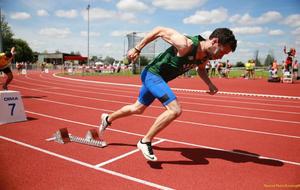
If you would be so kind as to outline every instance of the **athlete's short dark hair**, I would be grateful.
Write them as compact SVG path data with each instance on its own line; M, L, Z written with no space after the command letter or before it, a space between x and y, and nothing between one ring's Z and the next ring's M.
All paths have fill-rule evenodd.
M230 29L226 28L216 28L209 37L209 39L216 38L218 38L218 42L223 45L229 45L231 48L232 52L234 52L236 48L237 44L237 40L236 40L234 35L232 31Z

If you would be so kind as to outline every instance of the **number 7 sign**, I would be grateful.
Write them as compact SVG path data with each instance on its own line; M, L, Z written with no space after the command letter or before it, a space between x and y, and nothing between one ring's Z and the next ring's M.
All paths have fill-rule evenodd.
M20 95L20 92L16 91L0 91L0 124L10 123L15 122L23 121L27 120L26 117L25 113L22 99Z

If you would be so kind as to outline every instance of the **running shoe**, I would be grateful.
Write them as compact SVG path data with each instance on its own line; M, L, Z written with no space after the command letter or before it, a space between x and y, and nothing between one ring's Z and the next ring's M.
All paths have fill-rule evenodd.
M111 125L110 121L109 123L108 120L109 115L107 113L103 113L101 116L101 121L102 119L101 124L99 128L100 137L101 136L102 136L107 127Z
M137 146L142 152L144 156L147 160L153 161L157 161L157 157L154 155L152 147L151 142L149 142L143 143L142 140L140 140L137 145Z

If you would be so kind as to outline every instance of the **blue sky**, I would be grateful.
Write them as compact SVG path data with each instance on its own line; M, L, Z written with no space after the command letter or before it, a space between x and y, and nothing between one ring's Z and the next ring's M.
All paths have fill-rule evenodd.
M57 50L68 53L72 51L79 52L83 55L87 56L87 14L86 7L90 3L90 55L103 56L111 56L117 59L121 59L124 53L124 47L127 43L124 37L127 33L133 32L147 33L156 26L164 26L173 28L184 34L191 35L200 34L207 38L216 27L227 27L233 30L238 40L237 50L233 54L225 56L224 59L229 59L234 63L238 61L245 61L254 57L254 52L259 49L259 57L263 60L269 52L273 52L279 63L285 58L283 51L284 44L288 48L293 47L298 50L297 60L300 56L300 0L253 0L249 1L229 0L118 0L15 0L0 0L0 7L16 38L21 38L27 41L34 51L51 53Z

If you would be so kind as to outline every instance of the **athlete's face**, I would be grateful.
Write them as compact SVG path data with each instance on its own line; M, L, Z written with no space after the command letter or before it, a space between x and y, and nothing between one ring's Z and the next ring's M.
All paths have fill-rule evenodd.
M219 43L216 41L212 41L211 47L209 49L208 47L207 53L210 60L213 60L220 59L225 55L231 52L231 50L230 46L226 45L223 45Z

